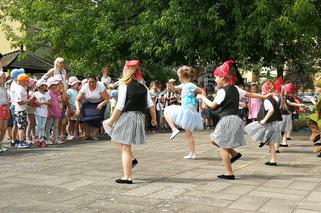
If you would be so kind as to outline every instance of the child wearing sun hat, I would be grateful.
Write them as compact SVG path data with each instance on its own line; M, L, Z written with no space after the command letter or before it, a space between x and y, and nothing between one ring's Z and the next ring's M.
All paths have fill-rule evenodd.
M79 90L78 89L81 82L76 76L71 76L68 81L69 87L71 87L67 90L67 94L69 97L69 106L71 106L67 109L67 113L66 113L68 121L68 140L71 140L75 138L77 133L77 129L78 123L76 116L76 108L75 104L76 98L79 92Z
M28 98L28 93L26 88L27 88L30 79L28 75L24 73L21 74L17 76L17 85L15 89L15 95L14 99L15 107L14 111L16 124L18 129L18 136L17 134L18 143L17 147L20 148L27 148L31 146L31 144L26 142L25 139L25 133L27 125L27 104L31 102Z
M48 114L48 105L50 104L50 100L51 98L47 91L47 87L48 87L46 80L42 79L41 79L36 82L37 91L33 94L35 107L35 112L34 112L36 119L36 128L38 139L34 144L38 147L46 147L47 145L46 140L45 142L46 136L46 125Z

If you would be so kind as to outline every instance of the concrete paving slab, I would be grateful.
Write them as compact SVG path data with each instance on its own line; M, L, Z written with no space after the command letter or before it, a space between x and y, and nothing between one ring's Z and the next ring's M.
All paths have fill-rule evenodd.
M143 146L133 146L133 151L140 164L133 170L134 178L134 185L119 185L114 182L116 178L122 177L121 155L113 143L104 141L74 142L63 145L56 145L41 149L34 148L23 150L12 148L6 153L0 153L0 159L3 169L0 175L0 212L64 212L68 213L77 212L211 212L249 213L254 212L321 212L321 167L320 160L312 152L313 146L306 141L307 135L293 133L289 148L281 148L281 153L277 155L279 166L275 167L269 167L263 164L271 157L266 148L260 149L247 137L247 145L236 149L244 156L233 164L236 180L220 180L216 176L225 173L219 150L208 143L210 131L201 131L194 134L197 140L198 160L186 160L182 158L187 152L184 134L178 135L175 141L170 141L167 134L152 134L147 137L148 144Z

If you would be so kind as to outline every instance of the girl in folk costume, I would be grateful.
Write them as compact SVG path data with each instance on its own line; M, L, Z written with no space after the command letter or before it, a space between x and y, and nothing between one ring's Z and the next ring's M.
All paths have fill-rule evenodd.
M259 143L259 148L266 144L268 144L270 148L271 156L271 160L264 164L270 166L275 166L277 165L275 145L282 139L279 122L283 120L281 114L277 101L272 97L268 97L270 98L265 99L261 106L257 118L259 120L250 124L245 127L245 132L252 137L253 140ZM264 84L262 86L262 96L270 92L274 92L274 84L270 79Z
M315 92L319 94L318 101L315 101L313 98L312 101L313 105L314 103L314 107L315 113L309 116L308 120L307 118L307 123L312 132L310 137L310 141L314 141L312 142L316 145L319 145L320 140L320 136L321 118L321 79L319 79L315 84ZM321 146L314 149L315 154L316 153L320 153L316 156L318 157L321 157Z
M232 84L235 78L235 69L232 65L235 61L229 60L215 70L214 75L217 86L219 89L215 98L212 102L203 95L197 95L197 98L202 100L206 105L218 111L220 116L220 120L217 125L214 131L210 136L212 143L220 148L221 156L227 173L218 176L218 178L233 180L235 179L231 164L242 156L241 154L236 152L234 148L245 145L243 122L239 116L239 99L244 97L259 98L265 98L262 95L254 93L247 92Z
M313 143L317 143L320 139L320 135L321 119L321 79L317 80L314 85L315 87L315 91L318 95L319 94L317 102L314 98L311 98L311 102L313 103L315 113L309 116L309 117L307 120L307 124L311 130L311 134L309 140L313 142Z
M121 145L122 161L124 176L121 178L116 180L116 183L125 184L133 184L132 172L132 168L137 165L138 161L134 157L131 148L132 144L146 144L145 127L145 115L148 108L152 118L151 122L153 126L157 126L155 108L147 87L140 82L142 79L142 75L140 67L140 63L138 60L126 61L126 63L123 72L123 76L120 82L118 93L118 101L111 118L103 122L104 130L111 136L111 140Z
M171 133L170 139L174 139L179 132L176 125L184 129L189 149L189 154L183 157L186 159L196 159L195 145L195 141L192 132L196 130L200 130L204 128L203 125L203 121L201 115L197 111L198 102L194 94L199 94L206 95L205 91L195 85L191 82L192 73L192 69L187 66L183 66L178 69L177 73L179 77L181 84L177 86L173 86L173 84L169 83L170 90L173 91L181 90L181 105L172 105L165 108L164 112L164 116L167 122L172 130L172 135Z
M288 83L290 84L284 84L282 87L282 91L280 97L280 107L282 116L282 120L281 131L283 135L283 137L282 142L278 145L281 147L288 147L287 140L290 139L289 136L292 129L292 112L294 111L294 107L305 107L305 105L296 103L294 101L293 96L288 95L293 93L293 89L294 87L292 83Z

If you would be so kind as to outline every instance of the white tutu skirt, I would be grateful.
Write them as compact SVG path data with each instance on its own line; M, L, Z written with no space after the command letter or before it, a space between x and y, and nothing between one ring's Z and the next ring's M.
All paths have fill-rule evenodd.
M178 105L172 105L165 108L164 113L165 116L169 116L174 123L185 130L191 131L200 130L204 129L203 120L200 114L195 110L188 108L183 108L182 106Z
M262 143L271 144L275 144L281 141L282 137L280 127L280 122L278 121L270 122L272 123L261 124L257 121L256 121L247 125L244 129L247 134L252 138L252 140L256 141L258 144L264 142Z

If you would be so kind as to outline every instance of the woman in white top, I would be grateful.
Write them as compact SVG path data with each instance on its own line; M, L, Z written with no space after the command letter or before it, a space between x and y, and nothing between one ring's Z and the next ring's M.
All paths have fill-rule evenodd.
M107 88L110 83L111 85L111 77L109 76L110 74L110 70L108 65L107 65L103 67L102 72L101 82L102 82Z
M103 113L107 104L109 101L109 97L105 88L104 84L98 81L97 80L96 76L92 76L88 77L88 83L84 84L80 90L75 102L76 108L76 116L84 122L85 126L85 134L83 138L84 140L89 139L89 127L93 127L92 137L94 140L98 140L97 135L98 130L100 129L103 118Z
M42 78L46 80L51 77L53 77L58 80L62 82L64 85L65 89L67 89L68 85L68 75L65 69L64 63L64 59L60 57L57 57L54 63L54 68L50 69Z

